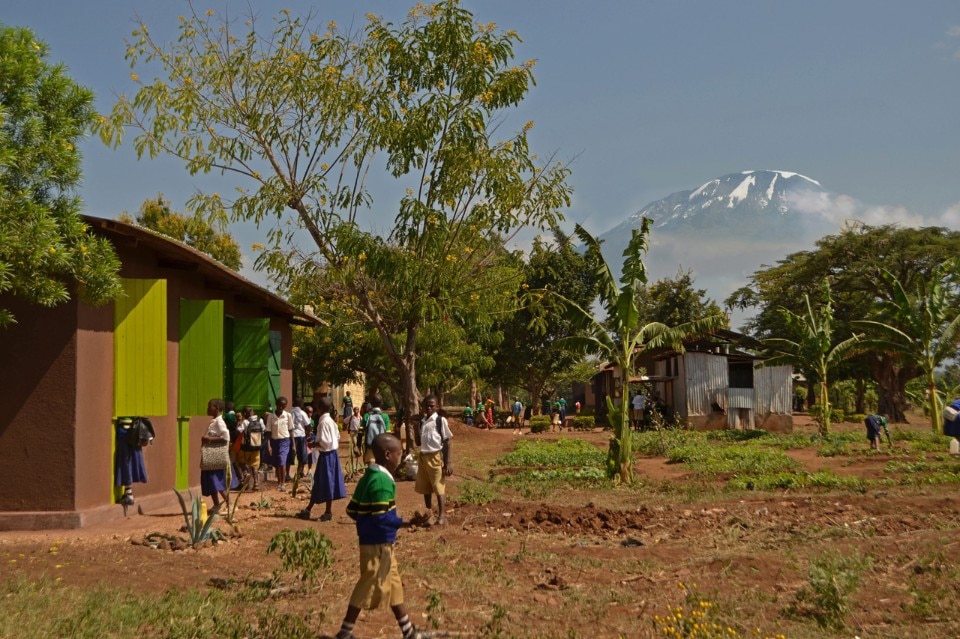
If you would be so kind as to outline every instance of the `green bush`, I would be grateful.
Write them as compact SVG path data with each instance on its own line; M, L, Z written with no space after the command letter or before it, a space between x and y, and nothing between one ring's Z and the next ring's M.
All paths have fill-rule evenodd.
M267 552L280 554L282 570L275 570L275 576L278 582L281 572L296 573L299 580L312 587L316 581L318 575L333 565L333 542L326 536L312 527L295 531L285 529L275 535L268 545Z
M550 417L546 415L537 415L530 418L530 425L531 433L540 433L548 431L551 426Z
M592 430L595 426L595 420L593 416L583 415L577 415L572 420L572 425L575 430Z

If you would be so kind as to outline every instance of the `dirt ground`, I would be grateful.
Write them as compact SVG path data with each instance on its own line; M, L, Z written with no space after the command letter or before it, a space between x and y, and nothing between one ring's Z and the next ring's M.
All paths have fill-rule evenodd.
M455 502L460 484L470 479L485 481L494 458L511 449L517 437L508 430L488 432L454 424L453 456L455 471L447 489L453 502L446 527L404 527L396 544L408 604L418 625L438 618L443 628L473 636L528 637L664 637L652 618L698 599L711 602L713 619L741 636L832 637L960 637L958 560L960 498L954 485L895 488L864 492L783 491L758 493L723 493L662 458L639 458L636 469L642 488L573 489L536 500L508 494L485 506ZM179 512L150 513L79 531L0 533L3 577L58 578L61 587L89 588L102 585L150 591L211 588L211 583L236 583L268 576L280 561L265 551L271 537L283 529L317 528L333 540L335 560L319 594L291 594L268 604L303 614L320 634L335 634L356 575L356 534L351 520L344 515L345 501L335 502L333 522L305 522L294 517L307 498L279 494L271 482L265 494L272 507L257 511L248 506L254 497L243 495L238 513L237 536L215 547L175 552L131 544L154 531L174 534L182 523ZM865 558L866 564L842 630L820 629L813 620L786 614L807 584L810 559L830 552ZM809 470L829 469L839 474L881 478L890 454L819 458L813 448L788 453ZM355 633L359 637L397 636L396 626L388 609L363 613ZM424 507L411 482L398 482L397 507L406 520ZM605 446L609 433L564 434Z

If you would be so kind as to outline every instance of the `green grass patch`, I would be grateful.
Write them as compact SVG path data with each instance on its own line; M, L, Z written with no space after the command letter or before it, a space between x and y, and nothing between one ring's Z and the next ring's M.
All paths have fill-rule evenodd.
M0 582L0 637L101 639L105 637L129 637L175 639L264 639L281 636L287 639L308 639L316 635L303 615L277 611L266 603L252 614L249 602L250 586L239 585L233 590L170 589L162 594L144 593L104 585L82 589L47 578L35 580L13 578ZM326 613L318 612L312 622L323 621ZM259 592L257 598L262 599L267 593Z
M800 464L781 451L748 444L717 446L691 444L672 449L668 455L668 460L673 463L684 463L694 472L701 475L726 474L761 475L789 471L800 468Z
M746 490L751 491L760 490L808 489L812 488L843 489L863 492L867 483L856 477L842 477L830 471L819 471L814 473L802 472L779 472L767 474L750 476L746 475L732 478L727 482L727 487L734 490Z
M554 442L548 442L533 440L521 440L516 443L514 450L497 459L496 465L502 466L528 468L559 467L600 467L605 463L606 452L599 449L588 442L578 439L561 438Z

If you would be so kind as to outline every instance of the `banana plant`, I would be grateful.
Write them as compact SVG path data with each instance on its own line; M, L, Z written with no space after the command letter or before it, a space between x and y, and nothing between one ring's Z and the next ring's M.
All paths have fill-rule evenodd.
M942 406L936 382L936 370L944 361L957 355L957 349L960 344L960 315L957 311L957 296L955 288L951 283L960 270L960 262L953 257L935 266L928 278L919 278L913 294L908 293L898 278L888 271L883 271L882 276L893 292L892 299L881 304L874 317L888 320L870 319L858 321L857 324L869 330L875 337L867 342L873 347L883 351L901 353L916 363L923 373L926 390L926 399L933 432L942 432Z
M787 327L794 338L779 337L766 339L762 342L772 352L772 356L764 362L765 366L789 364L801 370L818 384L818 406L816 410L820 435L824 437L829 435L831 423L831 407L829 397L829 381L837 366L844 360L864 348L864 344L860 343L861 335L856 335L834 344L832 298L828 281L824 280L821 285L822 303L815 308L808 295L804 295L806 312L802 316L782 307L779 309Z
M642 324L636 298L647 282L647 273L643 258L649 248L650 218L644 218L640 229L633 229L630 241L623 253L622 273L618 282L600 251L600 242L578 224L574 231L592 258L599 284L599 298L604 314L600 316L557 293L577 333L560 341L584 353L591 354L616 365L626 381L635 372L638 359L648 349L667 347L683 353L683 340L706 334L723 326L726 318L717 314L671 327L659 322ZM608 453L607 473L610 478L618 478L623 483L633 483L632 444L629 417L629 394L622 391L616 402L608 398L609 418L614 432Z

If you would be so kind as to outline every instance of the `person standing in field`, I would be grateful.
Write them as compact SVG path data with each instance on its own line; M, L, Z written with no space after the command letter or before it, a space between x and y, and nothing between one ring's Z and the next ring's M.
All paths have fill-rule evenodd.
M201 438L201 446L229 446L230 435L228 427L222 416L224 405L222 399L211 399L208 403L208 414L212 419L205 433ZM228 501L226 477L226 465L222 468L214 470L201 470L201 495L212 497L213 507L218 508L221 496L226 503Z
M296 397L294 400L294 406L290 413L292 420L292 427L291 431L293 451L291 458L296 460L298 467L298 477L303 479L304 473L312 467L312 461L308 455L306 440L311 421L309 416L303 408L303 398Z
M414 491L424 496L424 503L428 511L432 511L432 496L437 495L437 517L430 523L445 525L445 477L451 475L453 471L450 461L450 442L452 435L447 421L438 411L437 398L431 394L424 398L424 417L416 434L416 443L420 448L420 456Z

